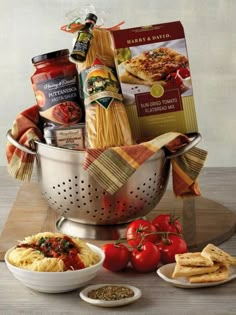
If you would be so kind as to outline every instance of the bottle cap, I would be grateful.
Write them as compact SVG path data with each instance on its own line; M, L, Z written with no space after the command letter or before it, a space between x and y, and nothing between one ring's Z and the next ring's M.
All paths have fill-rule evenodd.
M97 20L97 16L96 15L92 13L88 13L85 20L87 21L88 20L92 20L95 24Z

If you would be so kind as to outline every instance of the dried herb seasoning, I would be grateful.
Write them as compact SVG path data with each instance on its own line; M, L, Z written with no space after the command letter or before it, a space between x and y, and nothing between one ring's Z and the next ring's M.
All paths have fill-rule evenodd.
M127 287L123 286L107 285L108 286L104 286L97 289L92 290L88 292L88 297L92 299L102 300L107 301L112 301L119 300L132 297L134 296L134 291L131 289Z

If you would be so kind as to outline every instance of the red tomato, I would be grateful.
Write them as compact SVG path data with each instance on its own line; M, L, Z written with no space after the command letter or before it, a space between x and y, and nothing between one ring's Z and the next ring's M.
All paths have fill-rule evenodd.
M171 88L175 87L179 87L179 89L182 85L182 81L181 77L177 76L177 73L175 72L173 72L169 74L166 78L166 87Z
M82 113L81 109L76 103L69 101L55 105L54 108L53 106L52 113L53 117L59 122L63 124L67 124L75 122L77 122L81 119Z
M171 263L175 262L175 254L180 254L184 253L188 251L186 242L185 241L183 238L177 235L170 234L167 238L163 237L161 241L157 246L160 251L161 256L161 260L163 264Z
M145 241L149 241L155 243L158 239L158 235L155 233L157 232L155 227L152 223L147 220L141 219L134 221L128 225L126 233L127 240L129 244L133 247L136 247L140 245ZM149 234L152 233L154 234Z
M105 254L105 259L103 265L103 267L109 270L114 272L119 271L125 268L127 265L130 259L130 253L128 249L125 245L121 244L116 244L118 245L111 243L113 244L106 244L102 246L102 248Z
M133 267L136 271L143 272L150 272L156 269L157 269L158 266L160 262L160 252L156 245L151 242L147 241L143 243L143 245L139 248L141 249L133 249L131 253L131 263Z
M190 76L190 72L189 69L185 68L180 68L177 70L177 74L184 79L185 78L189 77Z
M161 214L159 215L153 219L152 223L156 226L157 231L171 232L181 234L182 232L182 227L180 223L174 215L168 214Z

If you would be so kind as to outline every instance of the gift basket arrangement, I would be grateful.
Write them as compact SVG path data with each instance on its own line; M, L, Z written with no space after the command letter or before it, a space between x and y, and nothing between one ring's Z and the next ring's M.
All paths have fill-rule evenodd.
M37 103L19 114L7 134L8 141L6 151L9 173L15 178L22 180L30 180L34 163L36 163L39 184L42 193L51 208L60 213L61 218L57 223L57 228L68 234L81 236L74 226L83 226L83 230L93 230L90 235L85 233L85 237L97 237L95 230L100 229L99 239L103 239L106 231L146 215L158 204L165 192L172 168L173 190L177 197L196 196L200 195L197 179L206 159L207 152L196 147L202 137L197 130L188 57L183 53L185 40L181 23L175 22L147 28L120 29L120 25L110 28L98 25L96 13L88 13L82 24L80 18L62 27L63 31L77 34L71 49L63 49L33 57L32 62L36 69L31 79Z

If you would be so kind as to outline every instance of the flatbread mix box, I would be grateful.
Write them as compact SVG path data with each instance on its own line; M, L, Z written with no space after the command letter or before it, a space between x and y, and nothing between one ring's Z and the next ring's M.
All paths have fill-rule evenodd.
M149 26L118 30L111 32L114 46L116 67L133 135L137 139L145 137L156 136L170 131L174 131L184 133L189 133L198 131L191 78L185 37L183 28L180 21Z

